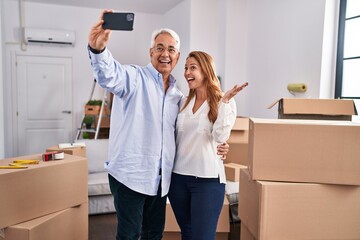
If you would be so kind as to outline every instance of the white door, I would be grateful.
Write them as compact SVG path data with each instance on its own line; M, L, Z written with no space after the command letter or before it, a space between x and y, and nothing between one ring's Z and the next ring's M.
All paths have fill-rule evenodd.
M65 142L72 142L73 131L72 122L72 59L65 57L24 56L17 56L17 117L17 152L18 156L41 153L45 152L46 148Z

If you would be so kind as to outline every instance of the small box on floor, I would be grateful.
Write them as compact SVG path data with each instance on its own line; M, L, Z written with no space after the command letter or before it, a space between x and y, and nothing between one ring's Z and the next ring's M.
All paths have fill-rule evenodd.
M87 203L83 203L83 204L63 210L12 226L5 228L4 238L0 238L4 240L64 240L62 239L71 240L88 240L88 207Z

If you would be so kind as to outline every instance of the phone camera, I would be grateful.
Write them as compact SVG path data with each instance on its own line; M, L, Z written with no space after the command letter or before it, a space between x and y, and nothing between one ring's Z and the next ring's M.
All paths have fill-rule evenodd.
M132 14L127 14L126 17L127 21L133 21L134 19L134 15Z

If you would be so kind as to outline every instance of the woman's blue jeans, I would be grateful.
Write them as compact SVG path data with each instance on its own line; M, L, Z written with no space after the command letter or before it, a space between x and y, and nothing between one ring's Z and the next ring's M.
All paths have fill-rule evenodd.
M225 184L221 184L218 178L200 178L192 176L187 176L173 173L172 176L170 188L168 196L177 221L180 227L182 236L182 240L215 240L217 223L223 204L225 193Z

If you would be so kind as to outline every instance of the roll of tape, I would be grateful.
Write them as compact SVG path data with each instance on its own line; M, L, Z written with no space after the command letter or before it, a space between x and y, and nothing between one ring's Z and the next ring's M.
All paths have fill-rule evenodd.
M56 160L64 159L64 152L58 151L54 152L48 152L43 154L42 157L43 161L47 161Z
M289 90L287 91L294 92L306 92L307 90L307 85L303 83L291 83L293 84L288 84L287 89Z
M64 159L64 152L59 152L54 154L54 159L57 160Z

